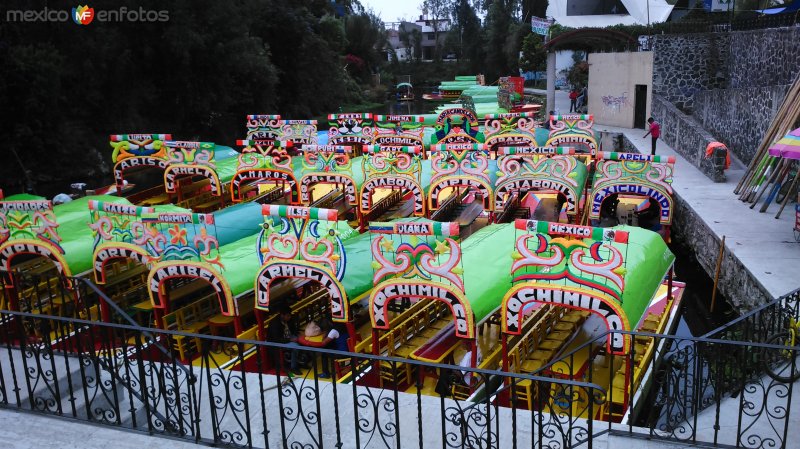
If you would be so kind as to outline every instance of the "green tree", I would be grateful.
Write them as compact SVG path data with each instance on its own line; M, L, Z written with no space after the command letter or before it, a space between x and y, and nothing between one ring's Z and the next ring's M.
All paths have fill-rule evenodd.
M473 6L468 0L457 0L452 6L452 21L453 25L448 33L448 41L450 48L454 49L456 54L459 59L465 59L469 61L470 71L476 73L484 70L483 53L483 32L480 20L477 15Z
M249 113L277 113L289 118L306 118L337 110L341 104L360 101L360 88L342 67L345 49L355 51L370 65L380 64L382 26L354 0L307 0L290 2L274 0L238 0L235 4L213 0L174 0L167 9L158 0L141 0L136 4L146 10L169 10L168 22L94 22L85 28L70 24L0 22L0 122L0 135L7 153L7 163L0 165L0 186L7 194L19 190L27 169L38 182L95 181L94 188L110 170L109 134L131 132L167 132L182 140L200 139L230 145L244 136L243 117ZM364 35L350 43L343 26L353 15L366 15L354 21L364 25ZM102 8L112 10L130 4L124 0L107 0Z
M524 71L544 71L546 68L546 59L547 55L543 45L543 41L540 35L532 33L528 33L523 40L522 47L522 55L519 62L520 68Z
M319 24L320 35L327 43L332 50L340 54L344 51L348 44L347 36L346 36L344 24L342 20L330 15L325 15L320 19Z
M523 41L526 35L530 34L530 26L526 24L517 21L513 21L509 27L507 36L504 44L503 51L506 58L507 66L509 70L508 74L514 74L518 72L519 66L520 54Z
M421 9L427 20L430 20L430 25L434 32L434 37L435 43L433 55L433 59L437 61L441 59L441 48L439 40L440 33L444 30L443 25L445 20L449 17L449 13L451 8L451 0L424 0L421 6Z
M522 0L522 23L530 23L532 17L536 17L545 18L548 5L548 0Z
M373 12L363 12L358 14L348 16L345 20L345 30L347 41L345 53L356 57L364 62L363 70L359 70L354 74L363 82L368 82L368 79L373 70L383 59L382 49L387 45L385 33L382 21Z
M579 51L574 51L572 55L573 65L564 71L569 84L576 87L588 86L589 68L588 62L585 59L586 55L585 52Z
M501 76L507 75L515 71L509 62L507 40L509 35L509 31L519 20L514 16L518 5L516 0L495 0L488 7L485 28L486 26L486 74L487 82L493 82Z

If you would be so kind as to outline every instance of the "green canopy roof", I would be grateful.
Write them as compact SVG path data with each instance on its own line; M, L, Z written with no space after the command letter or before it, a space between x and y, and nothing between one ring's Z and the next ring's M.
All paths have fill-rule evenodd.
M233 177L237 170L238 162L237 158L232 157L221 160L216 161L216 166L215 170L220 181L222 184L229 182Z
M632 327L638 323L674 261L675 257L659 234L642 228L627 226L619 226L612 228L629 232L628 244L626 261L625 286L622 297L622 307ZM621 246L619 243L614 246Z
M93 236L91 228L88 226L90 219L88 204L89 200L95 200L112 203L132 205L127 199L115 196L105 195L98 195L79 198L69 202L55 206L53 210L59 225L57 231L62 239L61 245L64 250L64 257L70 270L73 275L81 274L91 269L93 253Z
M513 246L515 232L513 224L499 224L485 227L472 235L461 244L464 274L465 294L473 311L476 323L480 322L500 307L505 293L511 286L511 275L510 271L511 261L509 256L510 250Z
M607 298L620 306L632 329L638 323L658 289L675 258L660 235L654 232L637 227L619 226L610 229L629 232L627 243L612 242L611 245L617 248L624 258L624 288L619 302L607 293L598 292L599 296ZM579 284L567 277L560 277L555 280L539 279L534 281L538 284L552 284L561 288L571 288L594 289L589 286ZM548 273L560 273L568 259L555 266L549 267ZM511 234L509 241L498 244L498 248L512 248L516 237ZM497 257L504 257L510 270L511 257L507 255L503 256L487 256L485 260L492 260Z
M3 201L36 201L47 200L47 198L37 195L30 194L26 193L18 193L20 194L15 194L4 198Z

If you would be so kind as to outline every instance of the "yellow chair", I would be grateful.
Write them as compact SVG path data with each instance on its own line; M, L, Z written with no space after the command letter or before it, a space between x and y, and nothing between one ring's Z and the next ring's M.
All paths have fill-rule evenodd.
M521 366L522 371L528 373L533 373L543 367L547 362L541 359L528 359L523 362Z
M552 358L553 354L552 350L541 349L537 349L531 354L530 358L534 360L539 360L548 361Z
M525 379L517 379L513 386L513 391L516 397L517 402L522 401L526 404L527 410L532 410L533 398L533 385L531 380Z
M196 339L180 335L171 335L172 346L174 350L178 352L179 358L184 361L189 360L188 355L198 351ZM178 325L177 314L173 313L164 316L163 321L164 325L167 330L181 330Z
M561 332L566 332L570 333L570 334L574 332L576 325L576 323L568 321L559 321L554 327L555 330Z
M548 339L550 338L546 339L541 343L539 347L542 349L547 350L552 350L554 351L560 348L563 343L563 341Z

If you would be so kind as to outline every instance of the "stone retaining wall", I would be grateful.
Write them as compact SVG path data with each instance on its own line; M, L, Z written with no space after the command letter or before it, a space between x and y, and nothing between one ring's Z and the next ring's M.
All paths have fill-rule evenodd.
M702 126L718 140L725 143L738 158L746 163L751 161L766 131L777 112L790 87L789 83L775 86L727 89L716 89L698 92L694 95L694 110L693 115Z
M685 111L691 111L694 105L694 95L698 92L709 89L726 87L728 54L730 46L728 33L696 33L681 35L654 35L653 87L653 93L663 97Z
M728 84L724 87L733 88L762 87L789 84L793 82L800 69L800 26L775 28L727 33L730 50L723 61L728 67Z
M688 248L693 254L710 278L714 278L721 240L694 210L681 197L676 191L675 196L675 208L673 217L674 243ZM746 311L765 304L772 301L772 297L757 279L735 255L726 247L723 256L718 287L720 293L726 297L735 310Z
M701 124L694 118L685 114L669 101L658 95L654 95L652 103L652 115L660 122L662 131L661 139L707 176L715 182L725 182L724 167L724 157L711 159L705 157L705 150L708 144L717 139L705 130Z
M674 104L679 110L695 116L698 122L718 140L724 143L745 163L749 163L782 102L789 87L800 72L800 26L744 31L654 36L653 93ZM652 115L663 122L667 118L657 115L654 99Z
M653 90L685 111L691 111L694 107L696 92L714 89L737 89L791 84L800 70L800 27L786 27L747 31L656 35L653 40L654 63Z

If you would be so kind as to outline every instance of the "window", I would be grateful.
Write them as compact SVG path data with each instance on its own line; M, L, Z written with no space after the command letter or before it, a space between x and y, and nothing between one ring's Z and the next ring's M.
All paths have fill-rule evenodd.
M630 14L620 0L567 0L567 16L595 15L624 14Z

